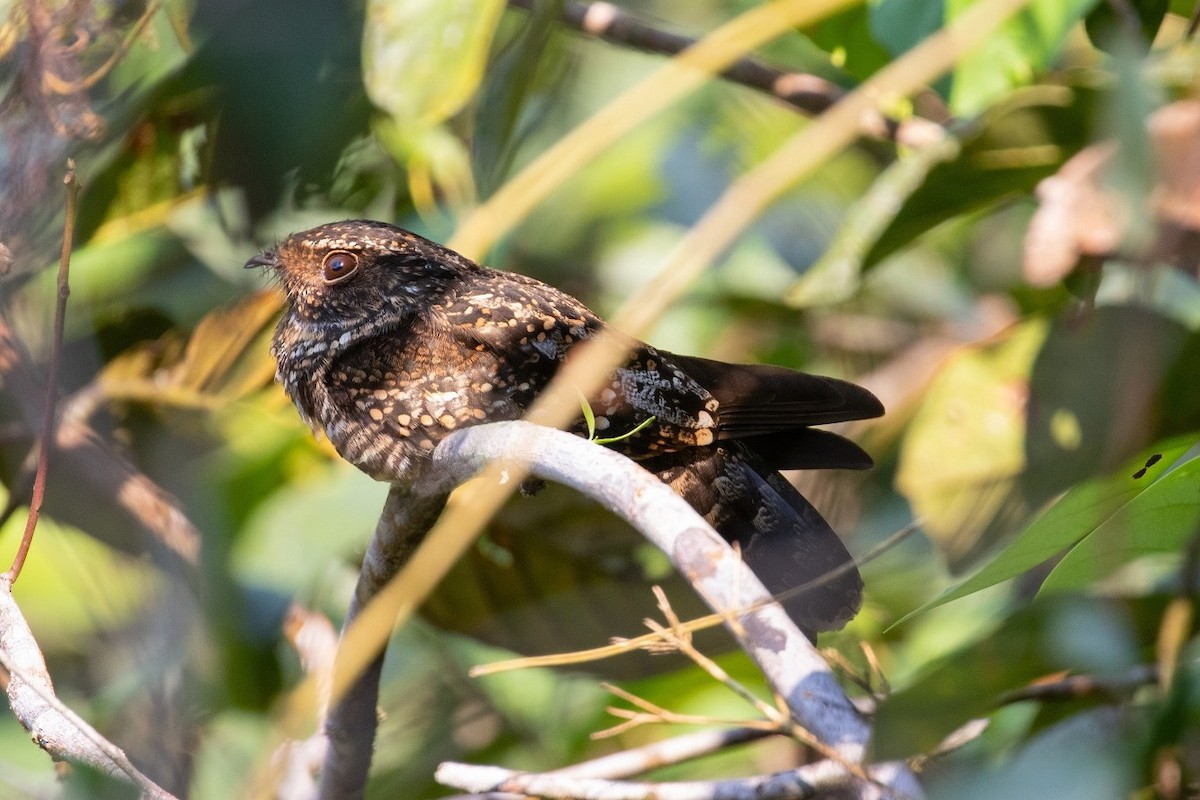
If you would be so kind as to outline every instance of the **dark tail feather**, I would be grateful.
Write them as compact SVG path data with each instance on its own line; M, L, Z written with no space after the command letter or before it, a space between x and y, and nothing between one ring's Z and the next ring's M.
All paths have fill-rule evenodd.
M870 391L846 381L809 374L771 365L730 364L694 357L669 354L671 360L712 394L719 401L719 439L742 438L805 426L877 417L885 413L882 404Z
M868 469L874 466L873 459L857 444L843 437L825 430L809 428L797 428L790 430L740 439L738 443L756 453L767 466L774 470L829 469Z
M686 499L725 539L740 544L745 560L769 591L776 595L807 586L784 601L785 610L807 634L841 628L854 616L861 604L862 582L849 554L837 535L797 490L739 442L667 455L643 463Z

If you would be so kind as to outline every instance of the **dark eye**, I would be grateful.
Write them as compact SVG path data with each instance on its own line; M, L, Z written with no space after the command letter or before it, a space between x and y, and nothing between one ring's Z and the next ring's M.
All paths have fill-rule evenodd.
M323 263L323 278L326 283L334 283L347 277L356 271L358 264L358 258L355 254L344 251L334 251L325 256Z

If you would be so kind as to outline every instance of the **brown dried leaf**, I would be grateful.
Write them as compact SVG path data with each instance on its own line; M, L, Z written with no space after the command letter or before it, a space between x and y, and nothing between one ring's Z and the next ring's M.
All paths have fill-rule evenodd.
M1072 271L1083 256L1103 256L1115 250L1120 243L1128 224L1129 210L1120 194L1104 186L1105 173L1117 151L1115 143L1103 143L1086 148L1067 161L1059 171L1039 184L1036 191L1042 204L1031 221L1025 243L1024 270L1027 280L1036 287L1053 285Z

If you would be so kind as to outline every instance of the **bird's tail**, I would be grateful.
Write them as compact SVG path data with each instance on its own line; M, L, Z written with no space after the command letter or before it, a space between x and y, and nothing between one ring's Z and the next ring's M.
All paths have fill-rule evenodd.
M794 621L808 634L842 628L857 612L862 602L862 582L855 564L839 537L801 493L744 443L736 440L711 447L664 455L645 465L684 497L725 539L740 546L745 561L773 595L784 594L783 605Z

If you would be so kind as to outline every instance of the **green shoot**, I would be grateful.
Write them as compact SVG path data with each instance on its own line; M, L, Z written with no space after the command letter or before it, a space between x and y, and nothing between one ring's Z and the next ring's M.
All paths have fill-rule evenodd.
M614 437L602 438L592 438L591 440L600 445L606 445L621 441L631 437L644 429L656 420L656 416L651 416L629 431L623 434Z
M607 445L630 438L644 429L655 421L656 417L652 416L643 421L631 430L618 436L597 438L597 432L594 412L585 396L577 390L579 396L581 409L587 429L587 439L601 445Z

